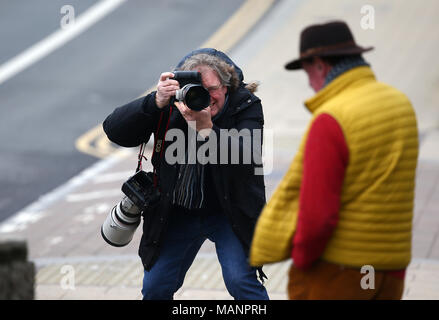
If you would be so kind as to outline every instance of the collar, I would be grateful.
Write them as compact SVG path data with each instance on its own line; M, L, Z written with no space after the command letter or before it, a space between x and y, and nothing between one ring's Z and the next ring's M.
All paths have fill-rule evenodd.
M359 66L345 72L337 77L333 80L325 87L318 92L311 98L305 101L305 105L308 110L313 113L327 101L338 95L342 91L356 82L360 80L376 80L373 72L369 66Z
M227 92L225 99L224 105L223 107L218 114L215 115L212 119L213 122L217 121L225 112L228 107L229 94Z
M333 66L330 71L326 77L324 86L326 86L333 80L345 72L349 71L349 70L359 66L369 66L369 64L360 56L350 56L343 58L340 62Z

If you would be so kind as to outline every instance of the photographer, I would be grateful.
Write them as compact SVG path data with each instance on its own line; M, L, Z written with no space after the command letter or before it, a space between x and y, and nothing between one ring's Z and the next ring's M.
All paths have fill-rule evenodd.
M167 163L166 150L173 142L165 139L157 144L157 137L163 129L178 129L184 132L185 145L189 145L188 132L195 129L200 136L208 141L214 137L219 137L222 129L250 130L251 145L261 145L262 141L255 141L254 130L262 130L264 122L261 101L249 90L256 87L244 84L242 71L223 52L206 48L192 51L177 66L178 70L200 71L202 85L210 94L210 105L200 111L194 111L181 101L174 102L175 95L180 86L173 73L167 72L161 74L156 91L114 110L103 123L104 130L110 140L123 147L135 147L147 142L153 134L156 141L155 150L162 148L160 156L153 158L153 166L161 196L158 205L144 213L143 232L139 252L144 267L143 294L144 299L172 299L175 292L182 286L186 273L204 241L208 239L215 243L216 251L222 270L223 277L228 291L236 299L269 299L266 290L257 278L257 269L248 266L248 252L256 221L265 203L265 187L262 175L255 175L256 162L247 163L242 161L241 155L252 148L236 136L228 136L228 144L226 148L216 139L217 159L230 158L231 146L239 146L240 163L217 161L204 164L188 162L188 150L185 156L185 162ZM260 277L264 276L260 267ZM204 142L197 141L198 146Z

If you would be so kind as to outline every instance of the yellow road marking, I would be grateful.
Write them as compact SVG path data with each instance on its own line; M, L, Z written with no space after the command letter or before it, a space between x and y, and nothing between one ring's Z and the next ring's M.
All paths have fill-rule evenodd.
M92 155L99 158L104 158L107 154L98 149L94 146L93 141L94 141L105 135L101 125L98 125L88 131L77 139L75 143L76 148L80 151L84 153ZM110 145L111 141L108 141L108 145Z
M247 0L207 41L201 47L206 47L215 48L226 53L228 51L240 41L262 17L271 7L274 4L275 0Z
M215 48L220 51L227 52L240 41L271 7L276 0L247 0L201 47L208 47ZM76 140L75 145L79 151L99 158L104 158L119 149L113 146L106 136L102 128L101 123L82 135ZM156 89L154 86L141 94L139 98ZM126 155L126 153L121 153L121 155Z

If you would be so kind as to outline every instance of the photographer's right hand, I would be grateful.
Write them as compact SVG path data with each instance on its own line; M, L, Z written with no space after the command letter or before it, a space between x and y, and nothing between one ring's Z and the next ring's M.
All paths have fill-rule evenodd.
M157 85L157 92L155 98L156 104L159 108L163 108L168 105L172 96L175 96L176 90L180 89L178 81L169 78L174 78L174 74L170 72L166 72L161 74L160 78Z

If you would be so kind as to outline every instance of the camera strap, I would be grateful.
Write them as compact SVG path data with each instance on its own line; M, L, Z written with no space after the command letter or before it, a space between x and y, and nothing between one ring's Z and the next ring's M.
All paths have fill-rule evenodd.
M136 173L142 170L142 163L143 159L147 160L148 159L144 156L144 152L146 148L146 143L142 143L140 146L140 148L138 156L138 164L136 169Z
M154 136L154 144L152 154L151 162L153 166L154 187L158 187L158 179L161 160L163 156L163 148L167 130L168 130L171 116L173 108L171 104L169 109L169 113L165 112L166 111L161 112L156 132ZM142 163L143 159L147 160L148 159L144 156L144 152L146 147L146 143L143 143L140 147L138 158L138 163L137 167L136 172L142 170Z

